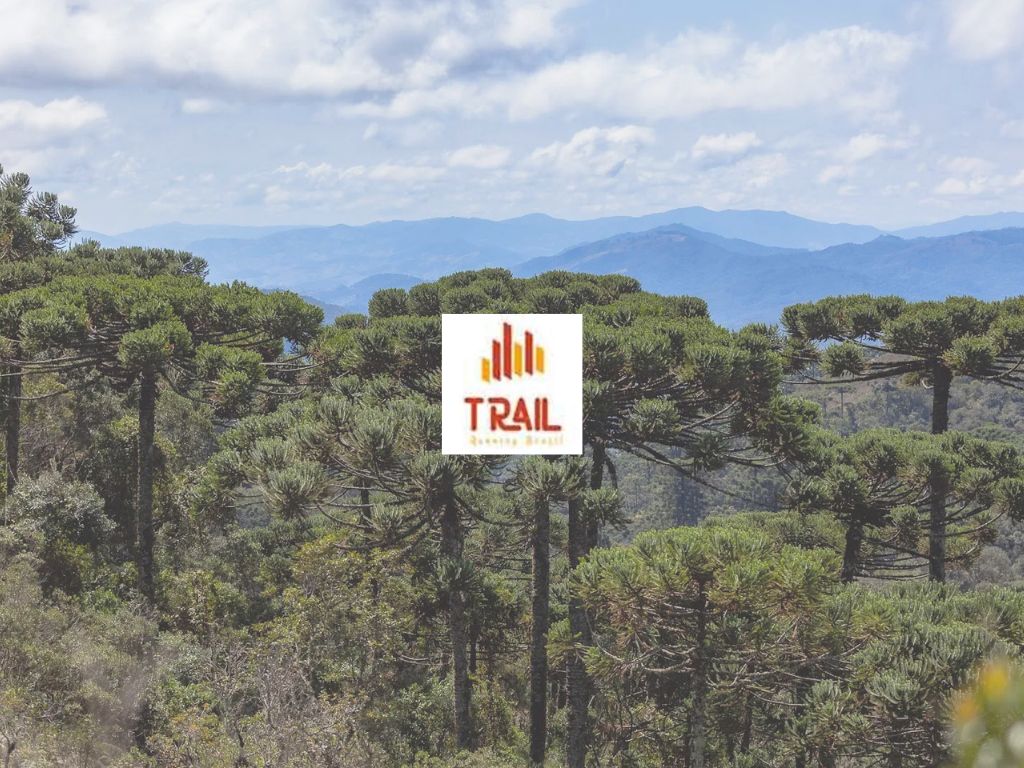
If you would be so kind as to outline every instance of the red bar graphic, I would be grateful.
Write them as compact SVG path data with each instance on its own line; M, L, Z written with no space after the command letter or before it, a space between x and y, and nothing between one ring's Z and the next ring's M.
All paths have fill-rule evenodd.
M512 379L512 329L511 325L507 323L503 323L503 337L504 349L503 364L502 369L506 378Z
M513 342L513 326L507 322L502 324L502 331L499 338L491 340L491 357L481 358L480 377L485 382L499 381L503 378L509 380L527 375L541 374L545 373L545 348L537 343L534 334L529 331L522 331L522 342Z

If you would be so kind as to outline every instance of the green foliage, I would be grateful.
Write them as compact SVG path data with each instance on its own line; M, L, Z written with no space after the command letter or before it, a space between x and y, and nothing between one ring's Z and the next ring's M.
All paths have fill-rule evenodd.
M50 193L32 193L29 175L22 173L6 173L0 166L0 262L24 262L56 250L75 234L75 209L59 203L56 196Z
M104 514L103 501L90 485L79 482L68 482L52 471L20 484L13 495L6 500L2 515L9 547L14 548L7 553L31 551L39 558L38 570L42 585L49 591L59 589L67 593L78 593L97 577L98 567L107 549L107 539L113 528L112 522Z
M409 299L405 290L398 288L387 288L375 292L370 301L368 309L371 320L392 317L407 314L409 310Z
M875 377L912 373L927 374L938 364L946 366L955 374L991 377L1004 383L1015 384L1019 379L1016 363L1024 349L1024 338L1020 298L998 302L985 302L969 297L951 297L943 301L907 302L897 297L877 297L857 295L822 299L816 302L790 306L783 312L783 324L791 339L792 366L799 369L820 361L829 376ZM876 350L897 356L865 359L865 350ZM820 342L840 342L821 351L813 345Z
M941 435L891 430L867 430L842 439L830 433L820 433L816 448L808 453L801 465L802 473L791 484L787 493L789 507L802 512L828 512L847 529L846 576L865 575L887 576L914 575L926 557L934 481L941 477L948 511L946 535L951 547L947 562L963 567L974 556L989 534L990 526L1002 515L1018 521L1024 512L1024 459L1011 444L984 441L955 431Z
M0 748L5 756L17 759L12 765L53 764L53 755L83 765L125 765L138 712L138 692L146 686L150 674L146 658L155 648L156 626L131 607L112 599L102 601L96 596L97 607L46 597L37 561L29 554L0 558L0 680ZM0 529L0 539L8 533Z
M693 738L693 702L706 700L707 758L710 764L761 762L781 764L815 760L829 764L842 758L850 765L870 765L898 759L906 766L940 765L950 755L946 735L949 687L967 680L975 666L990 653L1017 654L1021 647L1024 604L1020 594L1003 589L967 594L929 584L886 591L839 585L834 554L798 537L798 548L784 542L796 533L790 524L774 525L768 518L716 521L712 526L642 534L630 548L597 551L576 571L577 590L597 619L596 646L588 655L588 665L601 683L601 712L612 744L623 744L616 733L629 733L628 759L656 764L681 760Z
M101 248L93 242L62 251L53 227L40 224L18 233L34 252L0 259L0 320L5 364L23 366L25 381L25 400L21 480L0 518L0 759L16 739L12 765L345 767L523 765L526 761L535 575L528 543L549 516L548 765L564 761L571 727L571 663L582 658L591 677L589 765L690 765L697 751L706 765L935 766L951 758L950 689L971 682L989 657L1018 658L1024 643L1024 597L1011 585L1024 579L1024 488L1018 427L1024 402L998 383L1024 339L1024 303L957 300L912 304L896 298L848 297L789 308L784 328L755 324L734 333L711 322L701 299L647 294L632 278L554 272L523 280L500 268L466 272L374 297L369 311L321 328L319 313L291 294L206 284L202 260L168 251ZM440 321L441 311L583 313L586 455L561 459L445 456L440 453ZM141 383L144 372L158 375L153 474L156 590L144 606L133 589ZM958 585L843 583L842 562L858 532L858 573L874 577L918 573L933 478L947 486L949 553ZM974 712L984 728L959 720L955 745L974 764L994 738L1011 749L1015 699L994 697ZM924 435L935 365L996 380L961 380L951 399L952 434ZM808 363L850 382L841 389L785 388L783 374ZM20 180L6 190L25 217L29 199ZM32 210L44 219L61 217L48 197ZM469 690L467 732L461 734L458 703Z

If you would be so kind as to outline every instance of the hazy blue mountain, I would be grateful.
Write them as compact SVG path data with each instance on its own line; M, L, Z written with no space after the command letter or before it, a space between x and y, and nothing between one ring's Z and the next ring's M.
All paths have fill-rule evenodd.
M230 238L244 240L258 239L274 233L286 231L298 227L279 226L192 225L173 222L133 230L115 235L109 235L87 230L79 233L75 240L93 239L108 247L133 246L168 248L179 250L188 250L190 246L198 241L214 238Z
M669 218L654 225L674 223L682 224L704 232L776 247L814 249L847 242L859 243L868 241L882 234L881 230L871 226L820 222L780 211L752 210L731 210L715 211L700 207L690 207L659 215Z
M303 299L321 308L324 312L325 322L330 323L339 315L350 313L365 313L370 300L375 292L384 288L397 288L408 289L421 282L421 279L407 275L395 274L373 275L350 286L338 285L329 292L318 295L299 294ZM279 285L265 290L284 290Z
M539 214L500 221L460 218L380 222L361 226L289 227L231 227L170 224L97 239L109 245L136 244L184 249L208 259L213 281L240 279L265 288L288 288L332 306L327 312L364 311L372 292L383 287L405 287L459 270L501 265L526 275L554 267L635 275L650 290L698 294L707 298L717 319L728 324L775 319L785 304L829 294L865 291L902 294L912 298L939 297L956 292L989 297L1024 293L1020 229L994 229L1003 222L1024 222L1024 213L962 218L888 236L873 227L825 223L773 211L714 211L693 206L646 216L569 221ZM929 230L942 236L920 237Z
M983 231L1010 228L1024 227L1024 212L1002 212L986 215L965 216L942 222L897 230L891 233L904 238L925 237L936 237L956 234L973 231Z
M351 311L349 308L326 302L310 296L302 295L304 300L318 307L323 311L325 323L331 323L337 315L345 314Z
M373 294L383 288L399 288L408 289L423 281L419 278L408 275L398 274L381 274L368 277L349 286L341 287L331 294L332 301L345 307L347 312L364 312Z
M910 299L940 299L953 294L969 294L988 299L1024 294L1024 229L972 232L937 238L904 239L886 235L866 243L840 245L814 251L770 249L759 252L753 244L724 240L686 227L670 226L646 232L623 235L566 250L555 256L527 261L516 270L519 274L530 275L553 269L626 274L637 278L648 289L664 293L693 294L707 299L715 320L734 327L752 321L776 322L784 306L829 295L865 292L901 295Z
M107 245L133 244L184 249L208 259L213 280L243 279L260 286L281 286L320 296L376 274L390 273L432 278L458 270L489 266L511 267L533 258L547 256L582 243L597 241L623 233L644 231L669 224L684 224L721 237L738 238L774 247L809 248L848 242L863 242L881 234L873 227L819 222L782 212L762 211L713 211L697 206L637 217L622 216L573 221L537 214L499 221L471 218L442 218L417 221L387 221L360 226L290 227L227 227L174 224L146 228L113 236L83 232Z

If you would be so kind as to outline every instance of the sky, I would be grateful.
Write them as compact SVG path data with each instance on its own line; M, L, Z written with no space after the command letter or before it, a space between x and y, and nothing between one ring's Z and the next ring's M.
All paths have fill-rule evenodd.
M458 215L506 218L537 211L568 218L647 213L685 206L785 210L814 218L896 228L972 214L1024 209L1024 0L776 0L163 0L0 0L0 165L31 174L35 188L52 191L79 209L79 226L109 234L169 221L211 224L331 224Z

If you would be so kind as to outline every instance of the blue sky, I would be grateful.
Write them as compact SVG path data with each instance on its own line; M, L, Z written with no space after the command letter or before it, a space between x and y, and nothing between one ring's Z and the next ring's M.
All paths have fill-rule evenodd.
M322 224L452 215L502 218L538 211L571 218L643 213L683 206L783 209L815 218L899 227L974 213L1024 209L1024 0L827 1L477 0L0 0L0 164L31 173L37 187L54 191L79 208L82 227L110 232L174 220L196 223Z

